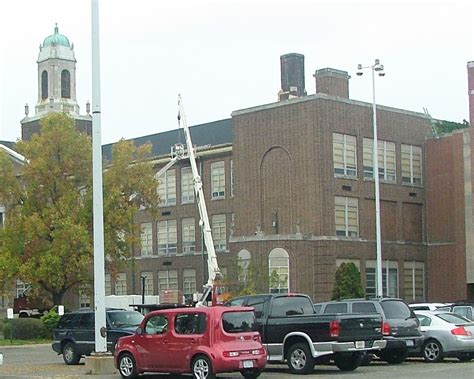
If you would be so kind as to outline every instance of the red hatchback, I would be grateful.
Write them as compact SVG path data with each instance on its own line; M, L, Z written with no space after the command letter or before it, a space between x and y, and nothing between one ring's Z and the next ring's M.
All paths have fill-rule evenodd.
M135 378L140 374L147 372L184 373L192 373L196 379L212 379L219 373L239 371L245 378L257 378L267 363L267 355L255 326L255 320L253 308L216 306L207 308L182 308L154 311L147 314L134 335L120 338L116 345L114 354L116 366L123 378Z

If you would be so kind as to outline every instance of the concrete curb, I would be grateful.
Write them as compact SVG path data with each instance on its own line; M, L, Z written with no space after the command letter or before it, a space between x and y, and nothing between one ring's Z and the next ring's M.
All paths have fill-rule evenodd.
M16 345L8 345L0 346L0 351L4 349L23 348L42 347L44 347L51 346L52 342L51 343L37 344Z

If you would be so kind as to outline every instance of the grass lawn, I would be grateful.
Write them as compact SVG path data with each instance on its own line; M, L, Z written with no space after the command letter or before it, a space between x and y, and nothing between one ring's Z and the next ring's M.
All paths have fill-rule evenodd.
M52 343L52 340L48 339L34 339L26 340L12 339L14 340L6 339L0 339L0 346L24 345L35 344L41 344Z

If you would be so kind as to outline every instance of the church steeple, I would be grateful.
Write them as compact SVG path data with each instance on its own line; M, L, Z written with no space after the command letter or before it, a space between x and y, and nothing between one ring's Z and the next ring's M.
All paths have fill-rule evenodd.
M37 62L38 66L38 100L35 109L37 115L43 115L50 112L64 112L74 116L79 115L79 108L76 98L76 61L74 53L74 47L66 36L60 34L56 23L53 34L45 38L39 49L40 49Z

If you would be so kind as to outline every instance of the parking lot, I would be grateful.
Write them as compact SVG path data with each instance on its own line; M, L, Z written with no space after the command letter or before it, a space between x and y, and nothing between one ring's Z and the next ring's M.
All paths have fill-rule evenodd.
M63 363L62 357L55 354L49 345L37 345L24 347L1 347L0 351L4 356L4 363L0 368L0 379L43 379L48 378L89 379L93 378L102 379L117 379L120 375L103 375L95 376L87 375L84 364L76 366L68 366ZM447 359L444 363L434 364L428 364L419 359L411 359L400 365L389 365L383 362L375 361L369 366L359 368L352 372L342 372L334 366L316 366L313 374L304 376L304 378L394 378L400 379L405 378L471 378L474 370L474 362L462 363L455 359ZM285 365L268 365L265 371L259 378L296 378L301 376L289 375ZM170 378L170 375L145 375L149 379ZM242 377L237 372L230 375L218 375L219 378L237 378Z

